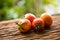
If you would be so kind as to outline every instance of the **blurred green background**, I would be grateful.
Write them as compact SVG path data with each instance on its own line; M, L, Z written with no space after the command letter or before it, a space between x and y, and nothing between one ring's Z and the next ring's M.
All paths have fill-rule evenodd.
M30 13L31 13L37 16L38 16L43 13L47 11L44 10L44 6L51 4L56 8L57 7L56 0L0 0L0 21L4 20L8 20L12 19L21 18L25 15L23 14Z

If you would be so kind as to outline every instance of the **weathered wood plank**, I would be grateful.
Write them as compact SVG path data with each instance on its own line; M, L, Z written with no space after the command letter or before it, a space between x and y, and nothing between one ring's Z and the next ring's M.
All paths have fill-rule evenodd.
M0 22L0 40L60 40L60 15L54 15L56 16L52 16L53 20L53 23L50 29L47 30L47 28L45 31L38 33L32 32L32 31L28 33L24 34L20 33L17 28L17 25L15 23L18 19L17 20L13 20Z

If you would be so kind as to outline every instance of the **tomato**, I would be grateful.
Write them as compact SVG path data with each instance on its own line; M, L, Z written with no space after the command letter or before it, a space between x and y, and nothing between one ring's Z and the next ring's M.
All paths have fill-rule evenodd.
M39 29L44 29L44 21L42 19L38 18L37 18L33 20L32 25L33 29L37 31L41 30Z
M35 15L34 15L30 13L26 14L25 13L25 18L31 21L31 22L36 18Z
M44 21L45 27L50 27L52 23L52 18L49 14L45 13L41 15L40 18Z
M18 28L20 31L21 32L28 32L31 28L31 22L27 19L21 19L17 22Z

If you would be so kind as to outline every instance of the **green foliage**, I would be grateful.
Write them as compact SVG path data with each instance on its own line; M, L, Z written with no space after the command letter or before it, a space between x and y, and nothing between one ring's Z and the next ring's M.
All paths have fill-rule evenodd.
M50 4L50 1L52 0L42 0L42 3L46 5Z
M5 19L13 19L18 18L18 14L13 10L15 9L10 9L8 10L7 10L5 15Z
M12 7L13 5L13 1L11 0L0 0L0 18L1 16L0 20L3 20L7 18L5 18L6 14L6 10Z
M34 13L34 0L26 0L25 5L26 13L30 12L33 13Z
M0 0L0 20L15 19L15 18L20 18L23 17L23 15L30 12L30 13L36 13L34 11L35 10L35 6L34 6L35 4L34 4L34 0ZM51 0L40 0L40 5L39 5L41 9L40 10L38 15L41 13L45 12L45 10L44 10L42 5L49 5L49 4L52 4L53 6L57 7L56 0L52 0L52 1ZM17 3L17 6L16 3ZM38 1L38 0L37 1ZM18 2L17 1L18 1ZM40 5L41 5L41 6Z
M47 5L51 4L55 7L59 6L56 4L56 0L42 0L42 4Z

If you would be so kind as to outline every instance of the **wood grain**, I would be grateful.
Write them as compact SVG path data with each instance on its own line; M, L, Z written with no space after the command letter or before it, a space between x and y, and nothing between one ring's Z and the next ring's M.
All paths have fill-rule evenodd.
M53 23L50 29L44 29L46 30L39 33L36 33L32 31L28 33L23 34L19 32L19 31L16 24L14 23L18 20L14 20L4 21L0 22L0 40L60 40L60 15L54 15L52 16L53 20Z

